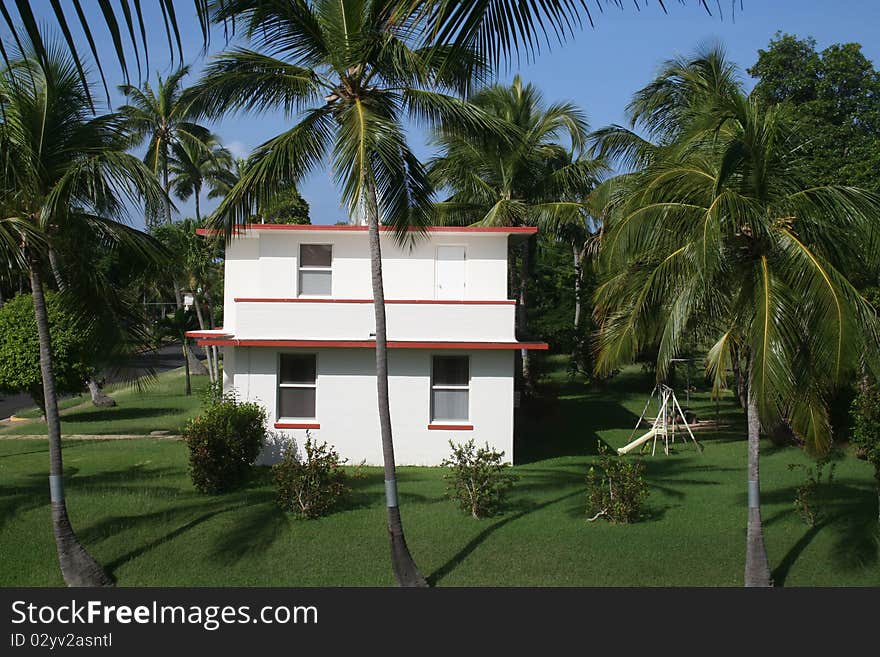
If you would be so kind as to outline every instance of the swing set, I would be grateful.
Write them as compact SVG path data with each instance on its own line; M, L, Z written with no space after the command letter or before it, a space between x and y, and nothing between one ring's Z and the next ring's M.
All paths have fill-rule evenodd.
M701 453L703 448L695 438L687 421L685 413L682 409L672 388L660 382L655 386L630 436L631 442L617 450L620 455L625 454L653 440L651 453L652 457L656 452L658 440L662 441L665 455L669 455L669 446L675 442L675 438L680 422L688 435ZM649 431L633 440L634 436L643 422L647 421L646 414L655 395L658 403L658 409L657 414L654 418Z

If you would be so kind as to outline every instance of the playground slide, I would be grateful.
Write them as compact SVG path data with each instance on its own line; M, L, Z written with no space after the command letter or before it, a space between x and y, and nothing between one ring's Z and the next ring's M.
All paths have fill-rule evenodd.
M657 433L655 429L651 429L650 431L617 450L618 454L625 454L640 446L655 436L656 432Z

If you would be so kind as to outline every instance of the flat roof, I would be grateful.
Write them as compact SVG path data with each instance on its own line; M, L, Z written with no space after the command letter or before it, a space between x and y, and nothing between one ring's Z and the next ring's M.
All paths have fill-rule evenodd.
M193 331L187 333L187 337L195 337L199 346L267 347L272 348L360 348L375 349L375 340L333 340L254 338L237 338L228 334L224 336L204 336L205 332ZM548 350L549 344L542 342L448 341L409 341L387 340L388 349L448 349L471 350Z
M235 227L234 232L257 231L306 231L349 232L367 232L368 226L347 224L339 225L326 225L322 224L312 225L288 224L243 224ZM532 226L429 226L424 228L425 232L438 233L471 234L535 235L539 228ZM197 228L196 233L200 235L208 235L215 234L218 230L206 228ZM394 230L391 226L380 226L380 231L389 232ZM408 229L413 232L418 231L418 227Z

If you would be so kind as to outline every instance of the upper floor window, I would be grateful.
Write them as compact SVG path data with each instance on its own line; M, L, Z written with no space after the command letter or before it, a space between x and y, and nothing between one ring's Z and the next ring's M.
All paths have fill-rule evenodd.
M301 244L299 254L299 296L331 296L332 284L332 245L322 244Z
M310 419L316 417L316 354L280 354L280 371L278 381L278 418Z
M431 399L431 421L465 421L469 419L469 358L465 356L434 356L432 364Z

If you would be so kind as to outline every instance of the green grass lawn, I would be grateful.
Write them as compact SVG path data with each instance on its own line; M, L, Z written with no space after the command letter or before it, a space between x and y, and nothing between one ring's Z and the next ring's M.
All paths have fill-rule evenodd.
M177 433L185 422L197 412L201 401L201 395L208 383L206 376L192 377L192 396L183 395L185 385L183 368L179 368L158 375L155 381L147 384L142 391L127 385L110 385L106 390L117 402L117 407L99 408L92 405L88 394L62 399L59 405L62 410L62 434L106 435L111 434L148 434L156 429ZM35 407L21 412L16 416L30 418L34 421L15 423L0 429L0 435L45 435L47 431L45 422L39 419L40 413Z
M585 475L600 439L615 447L625 444L651 387L636 370L617 377L604 391L592 391L556 376L549 394L532 408L521 424L515 471L520 476L506 510L496 518L474 521L444 497L443 472L437 468L400 468L400 499L409 545L423 573L439 586L512 585L678 585L739 586L742 582L746 514L745 451L741 419L729 402L721 404L721 421L733 424L728 430L700 433L706 451L701 455L692 447L680 447L670 456L644 457L651 491L645 520L629 526L585 521ZM384 520L383 475L379 468L368 468L345 505L328 517L312 521L298 520L278 510L265 469L241 492L213 497L196 493L187 476L185 443L147 439L123 441L70 441L64 446L70 514L83 542L123 586L233 586L392 585ZM839 457L834 485L823 492L824 519L813 529L805 525L793 511L794 490L805 476L787 465L808 462L799 450L765 444L761 465L767 548L776 581L787 586L880 585L875 495L871 467L847 454ZM0 586L60 585L48 507L47 448L43 442L0 439ZM701 415L714 416L714 407L702 392L693 404Z

